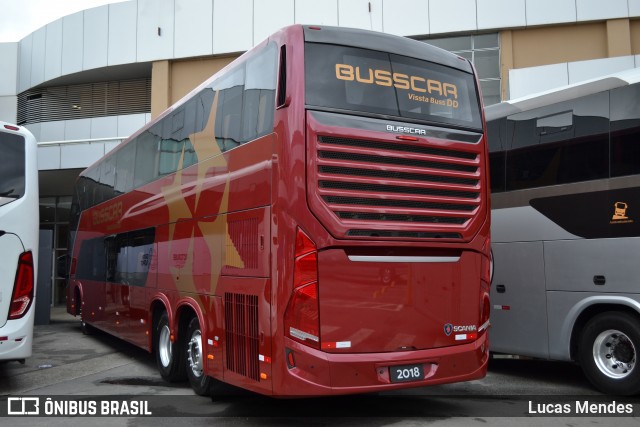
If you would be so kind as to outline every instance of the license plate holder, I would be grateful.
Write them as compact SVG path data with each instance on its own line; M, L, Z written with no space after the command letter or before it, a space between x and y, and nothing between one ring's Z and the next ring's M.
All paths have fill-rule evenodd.
M390 381L393 383L397 383L419 381L424 379L424 366L421 364L411 364L413 365L389 366Z

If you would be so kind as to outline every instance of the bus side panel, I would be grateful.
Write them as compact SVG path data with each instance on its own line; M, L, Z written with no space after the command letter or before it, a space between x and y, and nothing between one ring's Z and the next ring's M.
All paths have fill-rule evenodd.
M204 348L205 359L207 374L208 375L218 379L223 379L224 373L223 343L224 333L224 316L223 299L218 296L212 296L208 298L208 304L204 313L205 330L202 343Z
M640 251L640 238L614 238L610 239L576 240L561 240L544 243L545 264L548 290L590 292L638 293L639 292L637 279L640 275L640 263L635 261L637 255ZM594 280L598 275L604 279L604 284L599 280Z
M581 292L549 291L547 295L549 319L549 358L555 360L562 360L567 361L571 360L570 353L570 348L571 336L575 322L579 315L588 307L594 304L602 303L611 304L619 304L637 310L640 305L640 294L621 293L617 294L603 294L599 292Z
M492 326L490 330L491 351L510 353L544 358L548 358L548 339L544 268L543 263L543 242L517 242L515 243L496 243L492 245L495 266L493 282L491 289L491 314Z
M82 288L82 316L83 320L100 329L109 330L107 322L107 317L105 310L107 300L106 283L103 281L85 280L81 280Z

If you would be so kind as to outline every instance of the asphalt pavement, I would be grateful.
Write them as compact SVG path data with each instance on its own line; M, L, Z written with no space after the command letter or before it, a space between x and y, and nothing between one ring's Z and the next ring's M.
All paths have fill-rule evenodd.
M152 406L152 416L92 417L79 416L58 418L36 417L0 418L0 425L50 426L55 425L130 425L169 426L182 425L188 420L190 425L220 424L225 425L412 425L552 425L639 425L640 403L632 399L634 413L624 417L569 417L537 412L558 407L550 405L588 401L609 403L623 401L597 393L585 379L579 367L570 363L504 358L491 360L488 377L476 381L366 395L316 399L279 400L257 395L219 384L214 399L194 395L187 383L170 384L163 380L156 369L154 356L126 342L101 332L83 336L78 319L67 314L64 307L54 307L49 325L36 325L34 355L23 364L12 362L0 364L0 410L8 399L24 396L37 396L43 406L46 398L92 402L99 407L102 400L130 402L145 398Z

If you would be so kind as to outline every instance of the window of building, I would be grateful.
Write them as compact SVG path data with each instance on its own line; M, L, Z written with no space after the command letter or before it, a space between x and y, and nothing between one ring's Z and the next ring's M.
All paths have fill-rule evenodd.
M19 125L26 125L35 123L134 114L149 113L151 109L151 78L146 78L128 80L91 83L30 89L18 95L18 103L17 120Z
M487 34L420 40L424 42L451 52L470 60L476 68L483 94L483 101L485 106L501 102L500 89L501 85L500 66L500 58L499 37L497 33Z
M52 256L52 277L53 282L52 304L61 304L65 302L65 292L66 280L62 275L61 267L59 261L64 260L69 244L69 223L71 212L71 196L59 196L57 197L40 197L40 229L45 230L51 230L53 234L53 245L52 252L46 253L41 252L41 256Z

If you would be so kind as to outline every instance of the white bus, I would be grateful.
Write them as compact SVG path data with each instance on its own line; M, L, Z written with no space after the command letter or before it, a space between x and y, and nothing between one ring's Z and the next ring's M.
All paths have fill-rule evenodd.
M488 107L486 111L490 157L492 197L492 246L494 257L494 274L491 293L492 308L491 351L579 363L590 382L604 393L626 395L640 393L640 366L636 366L640 347L640 263L636 257L640 251L640 70L629 71Z
M23 361L32 354L33 332L35 305L36 270L38 254L39 224L39 209L37 151L37 143L32 134L24 128L0 122L0 357L0 361L18 360Z

